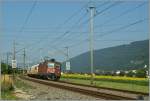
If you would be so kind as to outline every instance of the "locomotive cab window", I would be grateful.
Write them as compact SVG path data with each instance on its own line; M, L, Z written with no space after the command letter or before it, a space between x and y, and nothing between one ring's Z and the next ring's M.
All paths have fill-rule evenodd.
M48 63L48 68L54 68L54 63Z
M56 68L60 68L60 65L58 64L55 65Z

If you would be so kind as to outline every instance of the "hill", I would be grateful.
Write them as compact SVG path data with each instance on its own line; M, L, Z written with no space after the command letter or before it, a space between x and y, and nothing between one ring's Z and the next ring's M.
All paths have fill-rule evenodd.
M145 64L148 65L149 63L149 40L142 40L144 41L139 41L133 42L129 44L117 46L115 47L111 47L103 49L98 50L94 50L94 71L97 70L103 70L107 71L116 70L129 70L134 69L143 68ZM71 65L71 71L76 72L90 72L90 53L88 52L82 54L77 56L70 59ZM64 70L64 65L63 63L62 69Z

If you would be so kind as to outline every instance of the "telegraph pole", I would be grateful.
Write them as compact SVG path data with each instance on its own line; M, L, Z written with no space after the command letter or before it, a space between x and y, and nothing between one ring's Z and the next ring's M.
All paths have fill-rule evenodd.
M12 62L12 66L13 76L13 80L11 85L14 86L15 80L16 82L15 78L15 74L17 66L16 55L16 43L14 39L13 44L13 50L12 55L13 53Z
M13 54L12 65L13 77L13 82L15 79L15 75L16 63L16 47L15 46L16 44L14 39L13 46Z
M0 52L0 69L1 71L2 60L2 56Z
M69 55L69 47L68 46L64 48L66 48L66 53L67 51L66 56L66 71L69 71L70 70L70 66Z
M16 60L16 54L15 49L16 51L15 42L14 40L13 47L13 60Z
M7 59L6 70L8 69L8 65L9 57L9 53L7 53Z
M67 57L66 60L69 61L69 47L65 47L67 52L66 57Z
M91 85L93 85L93 67L94 69L93 60L93 54L94 56L93 51L93 42L94 28L94 14L95 8L93 4L92 5L92 1L89 7L90 11L90 36L89 34L90 38L89 37L90 41L90 58L91 72Z
M30 67L30 63L29 59L30 61L29 56L26 56L27 61L28 59L27 69L27 73Z
M25 49L24 47L23 59L24 69L24 71L26 67L24 66L26 66L25 61L26 54Z
M1 64L2 60L1 51L0 53L0 72L1 70L1 66L2 62ZM1 97L1 91L0 93L0 99ZM2 76L2 75L1 74L1 76Z
M8 52L5 54L7 55L6 62L6 67L7 71L9 67L9 59L11 54L12 56L12 53Z

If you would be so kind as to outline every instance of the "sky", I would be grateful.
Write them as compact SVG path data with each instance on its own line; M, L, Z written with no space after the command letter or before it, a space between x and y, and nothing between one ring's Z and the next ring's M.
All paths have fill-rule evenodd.
M90 14L89 9L89 4L90 6L89 0L37 0L5 0L1 2L0 21L1 21L0 28L1 32L0 33L0 41L2 49L1 48L2 59L6 59L6 52L12 52L13 48L13 42L15 39L16 47L16 51L25 48L26 50L26 61L32 63L38 63L42 57L47 56L54 58L59 61L65 61L66 57L64 53L66 53L66 48L64 47L69 47L69 58L73 57L83 53L89 51L89 30L90 26L89 21ZM115 0L93 0L95 8L94 27L94 50L125 44L129 44L130 42L148 39L148 0L123 0L119 1ZM16 54L18 64L23 62L23 49Z

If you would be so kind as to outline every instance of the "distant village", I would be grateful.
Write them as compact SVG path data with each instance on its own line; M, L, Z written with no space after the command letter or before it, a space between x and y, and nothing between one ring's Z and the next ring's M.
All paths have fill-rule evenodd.
M109 71L100 70L100 69L95 70L94 75L99 75L114 76L121 76L134 77L145 78L149 78L150 77L149 74L149 67L146 65L143 66L145 67L138 69L134 70L136 69L132 70L123 70ZM69 73L76 74L74 73L81 74L85 74L86 75L91 73L89 72L90 73L80 72L76 72L68 71L66 72L65 70L61 73L63 74L64 73Z
M122 70L110 71L105 71L97 70L96 69L95 74L100 75L105 75L118 76L123 76L136 77L149 77L149 69L147 65L143 66L145 67L139 69L133 70L125 70L127 71Z

